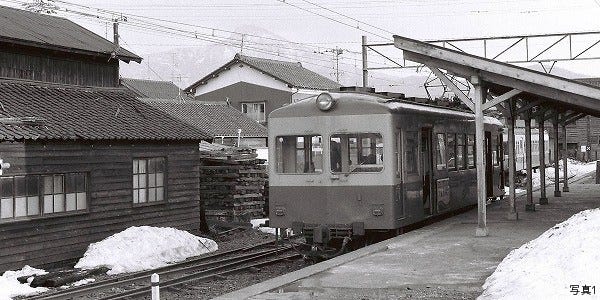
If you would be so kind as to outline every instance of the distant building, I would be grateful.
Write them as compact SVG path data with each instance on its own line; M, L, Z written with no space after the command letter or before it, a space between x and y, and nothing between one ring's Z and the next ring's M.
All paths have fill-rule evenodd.
M246 146L256 148L267 147L267 129L260 124L224 102L208 101L196 101L171 82L139 79L122 78L121 83L136 94L140 100L186 123L202 130L213 136L213 142L217 144L223 144L231 146L237 146L239 136L239 146Z
M0 42L2 46L0 53L0 77L15 78L56 83L73 84L83 86L93 86L114 87L119 85L119 61L130 62L141 62L142 58L78 25L67 19L0 6L0 18L2 22L0 28Z
M600 158L600 118L590 116L586 116L567 126L567 144L569 157L576 158L582 160L595 160ZM576 80L593 86L600 87L600 78L585 78L581 79L576 79ZM559 136L559 143L562 152L564 139L562 133ZM551 130L549 130L551 137L555 136ZM582 151L582 145L585 151Z
M122 85L136 94L140 98L142 98L172 100L192 100L193 98L189 95L185 93L171 81L162 81L142 79L125 78L121 78L121 85Z
M340 84L305 68L298 62L290 62L246 56L237 53L232 60L199 80L184 90L194 96L196 100L207 101L224 101L229 103L234 107L260 123L266 123L267 117L270 112L285 105L320 93L327 90L340 88Z
M2 164L0 175L0 272L29 265L43 267L73 262L83 254L89 244L135 225L169 226L198 233L200 229L200 211L202 203L198 194L199 142L212 139L210 134L187 124L137 99L135 94L119 86L118 61L141 61L140 57L63 18L38 14L0 6L0 143L0 160Z
M195 127L205 131L213 136L213 143L223 144L231 146L238 145L238 133L240 140L239 146L245 146L255 148L262 148L267 147L267 139L268 135L266 127L251 119L241 112L226 104L214 102L206 102L190 100L183 100L179 101L155 99L142 99L143 102L163 111L174 117L179 119Z

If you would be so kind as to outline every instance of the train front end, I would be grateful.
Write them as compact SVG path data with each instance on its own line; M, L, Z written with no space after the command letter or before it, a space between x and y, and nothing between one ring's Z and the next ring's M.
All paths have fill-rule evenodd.
M366 231L397 228L396 220L403 208L398 205L395 181L396 175L393 165L396 156L391 140L393 135L392 116L386 107L377 101L377 97L352 93L324 93L318 96L276 110L269 115L269 175L270 203L269 208L270 226L278 228L292 228L295 233L302 233L309 242L325 244L330 241L347 237L364 236Z

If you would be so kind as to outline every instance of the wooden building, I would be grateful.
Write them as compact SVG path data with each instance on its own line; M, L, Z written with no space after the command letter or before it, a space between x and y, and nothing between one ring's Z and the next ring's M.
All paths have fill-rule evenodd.
M600 158L600 118L590 116L586 116L567 126L567 140L568 156L576 159L588 161L592 160L596 160ZM600 86L600 78L585 78L581 79L577 79L577 81L596 86ZM559 139L560 149L563 149L564 138L561 133Z
M211 139L210 135L138 100L131 91L118 86L118 59L140 61L139 57L123 49L108 53L102 45L111 43L64 19L0 7L0 15L14 19L14 23L0 25L0 70L13 70L17 64L5 58L19 53L17 47L27 47L29 53L45 62L53 61L55 57L63 57L64 61L37 64L34 60L29 66L31 72L3 73L0 83L0 158L2 165L0 180L0 272L28 265L45 267L74 261L83 254L89 244L134 225L170 226L193 232L199 232L200 216L198 142ZM113 69L100 75L93 67ZM29 41L24 39L41 39L45 41Z
M287 104L301 100L311 96L319 94L324 91L339 88L341 84L305 68L299 62L290 62L253 57L237 54L232 60L199 80L184 90L194 96L196 100L227 102L253 119L265 125L267 117L270 112Z

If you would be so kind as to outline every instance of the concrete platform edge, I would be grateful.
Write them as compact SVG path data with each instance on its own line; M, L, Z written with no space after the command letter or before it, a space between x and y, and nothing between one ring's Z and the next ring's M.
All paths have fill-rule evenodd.
M264 293L282 286L338 266L348 262L368 255L373 253L387 250L391 240L386 240L331 259L307 267L284 275L273 278L268 280L215 298L213 298L218 300L243 299Z

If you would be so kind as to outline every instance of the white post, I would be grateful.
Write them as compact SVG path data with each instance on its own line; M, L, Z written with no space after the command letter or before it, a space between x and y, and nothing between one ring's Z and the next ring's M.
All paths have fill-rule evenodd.
M486 223L486 200L487 200L485 168L485 147L484 143L485 139L484 124L484 118L482 106L483 102L486 97L486 92L480 78L477 76L472 76L470 81L474 87L474 95L473 99L475 111L476 143L476 160L477 182L478 216L478 225L476 229L476 236L481 237L489 235Z
M151 299L154 300L160 300L159 283L159 275L155 273L154 272L151 276Z
M241 135L242 129L237 129L237 135L238 133L237 140L237 146L240 147L241 139Z

